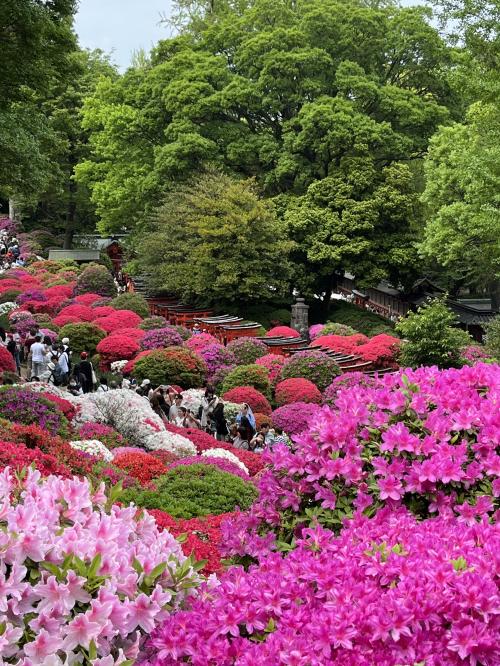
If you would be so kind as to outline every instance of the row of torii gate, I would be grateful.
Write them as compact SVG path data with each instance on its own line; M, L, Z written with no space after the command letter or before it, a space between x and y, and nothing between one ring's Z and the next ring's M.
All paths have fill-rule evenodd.
M255 337L267 345L270 353L289 356L301 351L310 350L309 341L302 337L268 337L259 335L261 324L257 322L251 322L230 314L216 315L211 307L201 308L184 304L174 297L153 297L143 294L147 301L152 316L161 316L171 325L183 326L191 330L196 326L214 336L222 344L226 345L233 340L244 337ZM327 354L337 363L342 372L354 372L358 371L368 375L383 374L393 371L393 369L375 370L371 362L365 361L359 356L334 351L328 348L314 347ZM128 287L129 291L143 293L142 285L129 282Z

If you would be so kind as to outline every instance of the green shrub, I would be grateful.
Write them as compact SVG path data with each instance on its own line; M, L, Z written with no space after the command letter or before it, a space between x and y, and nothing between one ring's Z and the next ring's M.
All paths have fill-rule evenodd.
M236 507L246 511L257 497L257 490L253 484L210 465L195 464L187 466L178 466L156 480L156 489L139 491L135 489L125 490L121 498L125 503L132 502L141 507L149 509L159 509L165 511L176 518L190 518L212 514L217 515L222 513L234 511Z
M144 319L149 316L149 308L146 300L142 295L133 293L122 293L110 302L110 306L118 310L130 310L134 312Z
M13 288L14 289L9 289L0 294L0 304L1 304L9 302L16 302L16 298L22 293L21 290L20 290Z
M494 318L486 327L486 331L485 344L487 351L493 355L496 359L500 360L500 315Z
M324 352L312 350L300 352L287 359L280 373L279 381L294 378L303 378L313 382L323 392L332 382L334 378L340 374L340 369L333 359Z
M144 319L137 327L146 331L163 328L167 326L168 324L167 320L163 317L159 316L151 316L153 317L148 317Z
M233 389L244 386L252 386L259 391L269 399L271 399L271 385L269 377L269 372L267 368L254 364L239 366L227 374L222 385L221 393L224 394Z
M441 368L459 367L464 364L461 355L462 349L471 343L471 338L468 333L455 327L456 321L455 315L449 309L446 304L446 296L429 301L423 305L415 312L410 313L398 323L396 329L403 339L399 361L402 366L416 368L420 366L430 366L435 365Z
M347 325L335 322L327 322L324 328L321 333L322 336L327 335L337 335L346 336L355 335L358 331Z
M92 323L83 322L81 323L73 323L67 324L60 329L59 334L59 341L66 337L69 338L69 346L73 353L73 359L83 351L87 351L91 356L95 354L97 345L107 335L104 331Z
M235 311L239 316L249 321L254 321L260 323L265 329L269 329L277 325L290 325L291 315L291 305L276 304L264 304L261 303L254 305L243 304L235 310L233 304L230 311Z
M78 277L75 289L75 294L95 293L104 296L116 296L116 287L112 276L108 269L98 264L92 263L86 267Z
M206 364L197 354L186 348L180 347L170 347L163 350L157 350L136 361L133 374L139 383L148 378L153 385L172 384L178 385L185 389L203 386L207 370Z
M343 301L336 301L332 306L329 317L334 323L344 324L354 329L354 330L370 337L383 333L394 335L394 326L387 320L376 314L360 308L350 303Z

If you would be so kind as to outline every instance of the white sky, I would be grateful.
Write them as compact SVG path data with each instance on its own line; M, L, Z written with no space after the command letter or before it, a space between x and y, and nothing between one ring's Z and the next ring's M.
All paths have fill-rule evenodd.
M155 43L160 39L169 37L169 27L159 24L162 15L168 15L171 7L170 0L79 0L79 9L75 21L75 28L79 38L81 46L85 48L99 48L108 53L112 53L112 60L124 70L130 63L133 52L141 48L148 52Z

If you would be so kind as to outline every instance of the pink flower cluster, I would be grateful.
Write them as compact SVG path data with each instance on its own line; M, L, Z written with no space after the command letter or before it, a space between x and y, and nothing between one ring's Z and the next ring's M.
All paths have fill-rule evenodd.
M167 607L174 607L186 597L185 586L190 582L196 582L196 575L188 563L174 580L175 571L186 559L177 541L167 531L159 532L153 518L147 514L137 517L135 507L121 508L115 505L108 509L103 487L94 492L88 481L75 478L71 480L52 476L42 481L39 472L30 470L23 481L15 479L7 469L0 474L1 519L0 584L2 588L0 658L13 663L34 664L59 664L85 661L85 655L93 653L94 664L110 666L127 658L135 659L144 637L168 616Z
M453 516L468 524L493 514L495 510L493 498L500 496L500 456L496 450L500 441L500 366L479 364L473 367L440 371L435 368L407 370L380 378L369 385L362 383L340 390L332 408L323 407L305 432L295 438L294 448L276 444L263 458L273 465L260 479L260 495L247 520L249 537L273 529L280 532L280 540L292 539L296 524L311 525L317 520L333 529L339 529L342 520L356 509L365 510L371 515L385 505L392 507L406 505L417 515L426 518L434 514Z
M282 666L390 666L407 664L433 666L497 666L500 661L500 595L495 571L500 565L500 530L486 522L471 526L441 517L421 523L403 508L394 513L387 509L372 520L359 516L337 536L320 526L305 529L296 549L287 555L265 552L259 564L246 571L234 566L221 576L220 583L215 589L203 588L188 610L171 615L146 644L145 666L170 666L187 663L199 666Z

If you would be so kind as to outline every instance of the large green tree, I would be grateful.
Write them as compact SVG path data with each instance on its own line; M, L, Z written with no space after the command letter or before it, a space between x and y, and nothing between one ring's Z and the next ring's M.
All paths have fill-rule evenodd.
M288 257L291 245L285 236L283 225L277 220L272 202L260 199L253 181L236 180L217 171L211 170L185 183L171 188L163 205L149 222L136 232L134 247L138 255L133 268L148 275L152 287L181 295L187 302L220 303L235 301L258 302L286 294L290 267Z
M70 75L72 66L69 57L77 42L72 29L72 18L76 8L76 0L3 0L0 4L0 197L34 196L48 186L53 176L53 169L50 156L51 152L58 149L58 138L44 112L43 104L47 97L47 90L53 86L54 82Z
M78 179L90 187L104 231L133 226L148 217L161 200L169 183L187 178L204 163L213 163L240 176L255 177L267 197L274 197L280 217L286 218L293 240L304 244L296 259L299 286L315 293L328 291L333 269L370 266L369 280L397 276L403 265L409 274L414 253L409 235L419 229L414 187L416 169L438 124L446 123L457 103L446 77L451 55L424 9L331 0L251 0L239 2L231 0L218 12L219 3L182 2L195 21L177 38L158 43L149 62L128 71L119 81L102 83L85 105L84 122L91 134L92 156L77 167ZM308 218L309 205L313 207L314 221Z

